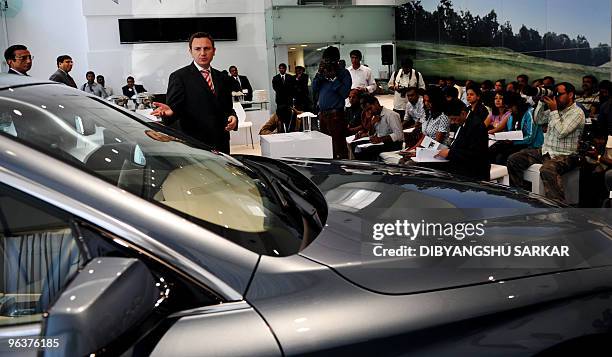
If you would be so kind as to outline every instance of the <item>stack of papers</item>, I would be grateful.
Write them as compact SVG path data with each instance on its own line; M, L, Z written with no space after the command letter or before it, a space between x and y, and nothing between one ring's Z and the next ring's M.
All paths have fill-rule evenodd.
M512 131L500 132L493 134L495 135L489 134L489 138L492 140L498 140L496 141L507 140L513 140L511 141L523 140L523 132L520 130L516 131Z
M368 142L371 140L367 136L362 138L356 139L355 140L355 135L350 136L346 137L346 142L350 144L350 143L355 142Z
M412 158L413 161L418 162L448 162L448 160L443 158L436 157L439 151L438 149L422 148L417 148L416 151L416 156Z

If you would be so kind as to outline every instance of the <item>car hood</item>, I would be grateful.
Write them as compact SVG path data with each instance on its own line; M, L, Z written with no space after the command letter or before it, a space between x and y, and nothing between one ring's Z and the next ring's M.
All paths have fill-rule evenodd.
M582 210L560 207L558 203L528 192L486 182L472 182L467 179L434 170L349 161L287 159L283 161L291 165L317 184L326 199L329 211L324 229L314 241L299 254L329 267L349 281L368 290L388 294L406 294L495 282L502 282L528 276L610 265L612 261L612 230L608 222L612 222L611 210ZM394 241L373 239L372 230L375 223L394 223L397 219L415 222L444 222L483 223L484 235L475 239L420 237L412 241L405 239ZM437 245L456 246L509 246L513 254L508 257L483 257L475 256L453 257L377 257L372 254L375 245L381 245L385 248L431 246ZM515 248L524 253L524 247L533 245L555 247L568 246L569 257L515 257Z

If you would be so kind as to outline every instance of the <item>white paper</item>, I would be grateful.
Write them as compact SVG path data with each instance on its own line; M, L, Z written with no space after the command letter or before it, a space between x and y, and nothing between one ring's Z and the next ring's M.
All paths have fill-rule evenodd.
M310 112L304 112L302 113L297 116L298 118L311 117L316 117L318 116Z
M384 143L380 142L382 143L375 143L377 144L371 143L367 143L358 145L357 148L364 149L368 147L373 146L384 145Z
M612 147L612 136L608 136L607 143L606 142L606 147L607 149L611 149Z
M422 148L426 148L440 150L448 147L446 147L446 146L428 136L425 136L420 145Z
M516 131L511 131L495 133L495 140L514 140L512 141L519 140L523 140L523 133L520 129Z
M413 126L412 128L404 129L403 132L406 133L412 133L415 129Z
M491 147L493 145L498 141L495 140L489 140L488 142L488 146Z
M351 135L353 136L346 137L346 139L347 143L358 142L369 142L370 140L370 138L368 136L357 139L355 139L355 135Z
M439 150L435 149L427 148L417 148L416 151L416 155L412 160L416 162L448 162L448 160L443 158L439 158L435 156L438 154Z

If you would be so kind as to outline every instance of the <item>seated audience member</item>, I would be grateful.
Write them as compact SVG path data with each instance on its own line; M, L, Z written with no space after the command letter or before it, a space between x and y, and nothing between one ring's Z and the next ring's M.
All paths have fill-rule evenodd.
M531 87L535 88L542 87L543 85L543 79L536 79L532 81L531 86Z
M449 131L449 120L444 111L445 107L445 101L441 90L436 87L430 87L423 97L423 104L425 111L425 117L416 124L416 128L420 130L420 135L415 144L409 147L407 142L407 147L406 152L409 152L420 146L426 135L427 136L443 144Z
M544 139L541 127L534 122L532 114L532 109L520 95L514 93L508 95L505 101L511 112L511 116L507 119L506 129L509 131L522 131L524 139L512 141L506 140L497 142L489 148L490 162L501 165L506 165L507 160L510 155L519 151L525 148L537 148L541 147Z
M403 142L403 135L400 116L395 112L381 106L377 98L369 94L363 96L363 115L371 124L371 129L367 131L367 127L356 135L357 138L369 135L370 143L374 144L378 144L382 143L382 145L373 145L366 148L361 148L354 143L352 145L356 159L373 161L377 160L380 153L385 152L393 151L401 149Z
M476 117L484 123L485 119L489 116L489 112L486 107L482 104L481 99L481 93L480 89L476 84L466 88L466 99L468 103L470 111L469 113L469 117Z
M505 91L506 88L505 79L498 79L494 84L494 91L496 92L500 92Z
M417 87L409 87L406 94L408 100L406 104L405 114L403 119L402 126L404 128L409 128L413 126L418 122L422 121L425 117L425 113L422 96L420 96Z
M142 86L144 85L135 84L135 80L133 76L128 76L127 79L127 85L122 87L122 94L130 98L136 94L146 92L147 90Z
M362 96L361 93L362 93L359 89L355 88L350 91L348 99L349 101L349 106L345 108L345 115L347 119L348 123L348 135L353 135L361 131L362 127L362 108L360 102Z
M467 100L467 87L470 87L476 85L476 83L472 80L466 80L465 85L466 86L462 87L461 88L460 94L461 93L460 99L465 105L469 106L469 104Z
M593 137L598 138L602 140L606 138L608 135L612 135L612 113L611 109L612 101L610 98L609 94L612 89L612 83L607 80L602 80L599 85L599 94L600 105L598 110L597 119L593 124Z
M279 105L276 111L262 127L260 130L259 135L266 135L280 133L286 133L300 131L302 130L301 119L296 116L301 113L286 105Z
M524 188L523 172L533 164L542 164L540 175L545 191L545 196L552 199L564 200L564 190L562 183L561 176L575 168L577 164L576 156L578 144L585 122L584 112L574 103L575 91L574 86L566 82L562 82L556 86L556 92L553 98L543 96L535 111L535 122L540 125L549 124L542 148L528 148L511 155L508 159L507 164L511 185Z
M81 86L81 90L86 92L103 98L107 97L107 94L102 86L95 82L95 73L92 71L87 71L86 76L87 82L85 83Z
M592 75L587 75L582 78L582 94L577 96L575 101L577 105L583 109L587 117L595 117L599 103L599 94L597 90L598 86L598 81L596 77Z
M115 93L113 93L113 89L109 86L106 86L105 83L105 79L103 75L97 75L96 80L96 82L103 87L105 91L107 96L111 96Z
M505 96L507 95L503 92L496 92L494 99L494 104L490 113L485 120L485 125L487 128L489 134L494 134L498 132L506 131L506 124L511 114L510 110L506 104L507 102Z
M492 108L494 104L494 100L495 92L493 89L493 82L489 80L486 80L481 83L481 103L487 107L488 108Z
M514 81L509 83L506 86L506 92L517 93L519 92L518 87L519 89L519 85L518 82Z
M440 150L437 156L442 158L446 158L450 162L435 164L435 168L445 171L468 177L477 180L490 180L490 165L487 158L483 153L486 152L488 145L488 137L486 128L482 120L475 116L469 117L468 110L465 106L462 108L456 108L460 111L449 112L450 120L459 127L451 146L449 148Z
M446 80L446 88L453 87L456 89L457 89L457 99L461 99L463 92L463 88L457 84L455 79L454 76L449 76Z
M550 88L554 88L555 84L555 79L551 76L545 76L542 80L542 86L545 87Z

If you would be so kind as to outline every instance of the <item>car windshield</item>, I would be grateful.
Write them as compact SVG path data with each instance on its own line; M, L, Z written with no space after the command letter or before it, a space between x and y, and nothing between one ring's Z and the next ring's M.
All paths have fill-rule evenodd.
M34 85L3 90L0 99L0 132L16 137L47 153L95 174L121 188L147 200L158 203L233 241L261 254L280 255L294 254L299 250L303 231L301 221L287 214L279 204L275 193L256 171L251 170L239 161L223 154L201 148L186 141L173 132L154 124L138 120L106 101L82 94L61 85Z

